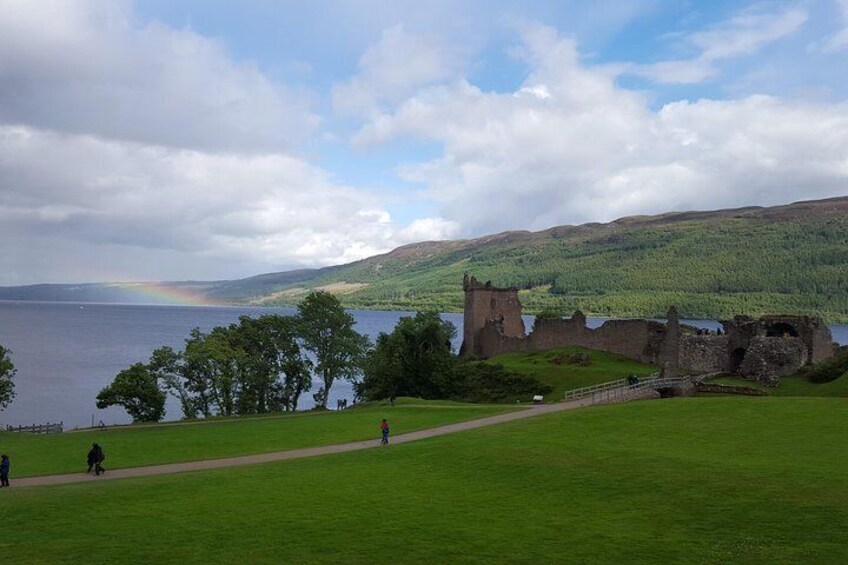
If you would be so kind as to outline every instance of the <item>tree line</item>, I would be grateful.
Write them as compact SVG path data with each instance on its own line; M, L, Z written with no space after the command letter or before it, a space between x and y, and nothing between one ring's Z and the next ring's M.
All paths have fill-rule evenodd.
M299 305L295 316L265 315L255 318L241 316L238 323L204 332L194 328L180 352L166 346L155 349L147 363L137 363L122 371L97 396L98 409L116 405L123 406L135 422L153 422L163 419L168 393L179 401L184 420L202 417L296 411L302 395L310 391L314 378L320 386L313 396L316 407L325 409L330 390L337 379L352 381L357 399L369 401L406 396L428 399L452 399L476 402L514 402L515 398L550 392L550 388L533 378L510 373L500 366L481 362L460 360L451 345L457 329L434 311L417 313L413 316L401 318L391 333L380 333L373 347L368 338L354 331L354 318L344 310L336 297L326 292L312 292Z
M315 377L321 385L313 397L317 407L326 408L330 390L337 379L355 379L370 348L369 339L354 330L354 318L344 310L336 297L326 292L311 292L299 305L297 314L292 316L270 314L255 318L241 316L238 323L204 332L194 328L179 352L166 345L154 350L147 363L137 363L122 371L97 396L97 407L122 406L135 421L159 421L164 417L167 394L177 399L184 419L291 411L295 411L302 395L311 390Z

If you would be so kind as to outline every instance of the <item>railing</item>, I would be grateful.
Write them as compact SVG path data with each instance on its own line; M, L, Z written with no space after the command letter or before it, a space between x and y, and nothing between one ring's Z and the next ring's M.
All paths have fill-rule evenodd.
M7 425L6 431L11 432L27 433L40 434L61 433L63 432L63 422L58 423L34 424L27 426L15 426Z
M600 402L618 399L633 391L650 389L657 390L679 386L690 382L689 377L666 377L653 376L632 382L625 379L621 379L566 391L564 400L574 400L591 397L593 402Z
M620 379L616 380L570 390L565 392L565 400L574 400L598 394L604 394L624 389L628 386L626 379Z

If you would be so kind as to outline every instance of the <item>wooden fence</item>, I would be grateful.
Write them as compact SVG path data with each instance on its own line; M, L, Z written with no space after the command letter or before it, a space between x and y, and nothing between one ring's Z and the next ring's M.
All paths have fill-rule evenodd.
M29 433L38 434L63 433L63 422L58 423L34 424L27 426L14 426L8 425L5 431L12 432Z

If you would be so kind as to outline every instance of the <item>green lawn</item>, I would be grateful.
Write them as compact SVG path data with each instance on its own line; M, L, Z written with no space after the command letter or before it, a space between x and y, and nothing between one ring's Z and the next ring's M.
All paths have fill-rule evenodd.
M772 396L797 397L809 396L830 397L848 397L848 372L836 380L826 383L813 383L802 377L797 376L781 377L779 387L767 387L757 382L731 376L723 377L710 381L710 383L741 386L763 390Z
M106 468L121 468L244 455L340 443L379 437L379 425L381 418L387 417L395 434L496 414L515 409L511 407L473 405L445 402L429 402L400 399L395 407L382 405L364 406L340 412L309 412L261 418L218 420L214 421L111 428L106 431L86 431L37 436L16 433L0 432L0 451L9 454L16 477L84 471L87 452L92 442L99 442L107 453Z
M561 400L564 396L565 391L581 387L624 378L632 374L644 377L659 370L657 366L643 364L617 354L588 349L577 346L572 346L543 351L501 354L490 359L490 363L498 363L515 372L534 377L555 389L545 397L549 400ZM590 360L588 365L574 364L568 363L568 358L577 353L585 353L589 355Z
M848 544L843 543L848 521L848 469L841 454L848 452L848 413L843 399L736 398L678 399L586 408L412 443L345 454L229 469L138 479L0 491L0 515L6 535L0 537L0 556L12 563L300 563L848 563Z

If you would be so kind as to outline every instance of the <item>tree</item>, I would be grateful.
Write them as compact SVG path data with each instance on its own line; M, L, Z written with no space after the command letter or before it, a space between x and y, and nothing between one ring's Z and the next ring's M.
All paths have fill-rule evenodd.
M365 366L365 377L358 390L365 399L376 399L397 396L412 396L424 398L445 398L450 396L456 387L455 376L456 358L452 351L451 343L457 332L453 324L444 320L435 312L419 312L413 317L400 318L391 334L380 333L375 348L368 356Z
M163 346L153 351L147 367L161 384L165 391L178 399L185 419L194 419L201 408L201 403L196 384L191 378L191 373L185 363L182 352L175 352L170 346Z
M353 317L343 309L338 299L332 294L322 291L311 292L298 306L299 332L305 347L313 353L316 362L315 370L324 383L316 398L316 404L325 409L331 388L336 378L343 378L353 381L360 374L362 362L370 344L368 338L356 332L353 328L355 322Z
M260 413L276 410L295 411L302 393L311 387L311 362L303 357L297 336L298 320L294 316L262 315L255 319L242 315L239 324L230 326L234 345L244 351L246 363L241 378L238 401L239 413Z
M15 395L13 378L16 372L14 365L11 360L10 356L11 352L0 344L0 411L11 403Z
M123 406L135 422L157 422L165 416L165 406L166 393L159 388L156 376L149 370L148 366L142 363L136 363L118 374L112 382L100 391L97 396L97 407L101 409L116 405Z
M230 416L235 413L241 372L245 370L246 361L244 351L237 347L227 327L214 327L207 335L195 328L192 332L191 339L187 340L184 355L186 370L200 391L201 409L206 417L211 416L214 408L218 415Z

